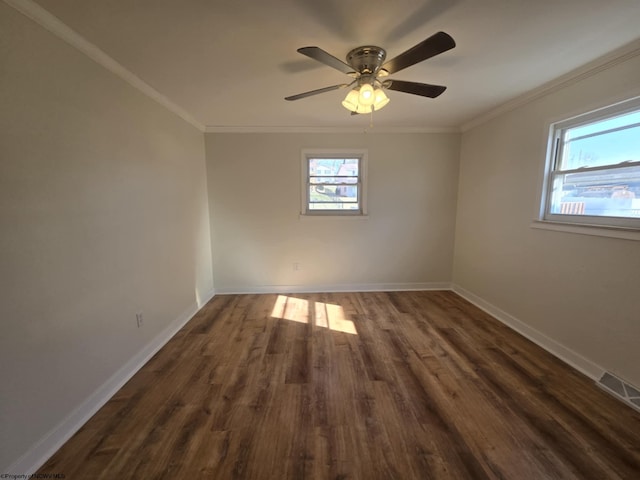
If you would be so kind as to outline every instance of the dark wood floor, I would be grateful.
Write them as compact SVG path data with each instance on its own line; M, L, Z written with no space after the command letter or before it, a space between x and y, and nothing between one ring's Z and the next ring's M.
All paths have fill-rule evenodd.
M451 292L400 292L285 295L217 295L39 471L64 473L67 479L350 479L594 479L640 479L640 414L598 389L592 382Z

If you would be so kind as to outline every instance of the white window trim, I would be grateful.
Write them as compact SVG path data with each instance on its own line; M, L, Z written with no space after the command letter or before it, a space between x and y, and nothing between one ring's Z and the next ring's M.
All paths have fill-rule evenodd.
M588 235L601 236L640 241L640 220L621 217L579 216L552 214L548 212L551 194L550 185L557 152L556 138L559 130L568 126L578 126L592 121L608 114L622 114L640 108L640 96L631 98L613 103L559 120L547 122L545 145L546 156L540 190L538 215L531 224L531 228Z
M628 240L640 241L640 231L633 229L627 229L619 227L607 227L599 225L594 225L571 223L573 224L556 222L545 220L534 220L529 227L536 229L560 232L613 238Z
M301 155L301 172L300 219L320 218L329 219L368 219L367 203L368 163L368 149L307 148L302 150ZM318 156L339 158L356 156L360 158L359 174L361 208L356 211L345 210L323 211L316 211L308 210L308 191L307 187L308 175L308 158Z

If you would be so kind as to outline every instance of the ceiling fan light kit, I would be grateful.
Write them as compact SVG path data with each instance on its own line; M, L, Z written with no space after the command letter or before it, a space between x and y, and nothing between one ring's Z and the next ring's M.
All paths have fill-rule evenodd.
M385 63L386 51L378 46L364 46L353 49L346 56L346 63L315 46L299 48L298 52L355 78L350 84L343 84L326 87L287 97L284 99L291 101L342 88L353 87L342 102L343 106L354 114L368 113L382 109L390 101L384 91L386 89L432 98L439 96L447 89L443 86L388 79L381 81L380 79L408 67L451 49L455 47L455 40L444 32L438 32L420 43L389 61Z
M350 91L342 102L342 105L348 110L356 114L368 113L379 110L389 103L389 99L381 87L374 88L367 84L361 87L357 87Z

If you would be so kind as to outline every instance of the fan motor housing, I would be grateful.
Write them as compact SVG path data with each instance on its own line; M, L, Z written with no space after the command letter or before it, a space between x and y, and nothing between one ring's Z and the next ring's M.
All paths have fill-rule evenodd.
M386 51L380 47L374 46L362 46L351 50L347 55L346 59L348 64L353 67L355 71L361 74L376 74L382 65L386 57Z

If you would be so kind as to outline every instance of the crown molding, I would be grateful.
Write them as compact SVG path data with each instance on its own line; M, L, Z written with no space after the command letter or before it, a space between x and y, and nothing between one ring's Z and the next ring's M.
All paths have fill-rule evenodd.
M206 131L205 127L186 111L174 103L93 44L69 27L56 17L32 0L2 0L7 4L48 31L75 48L100 65L158 103L190 124L202 132Z
M448 127L444 128L434 127L386 127L382 126L366 127L327 127L277 126L206 126L204 130L207 133L317 133L364 134L407 133L460 133L460 129L456 127Z
M501 115L540 98L561 90L632 59L640 55L640 38L597 59L590 62L525 93L496 107L465 123L460 126L461 132L465 132Z

